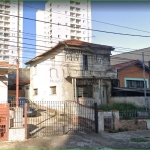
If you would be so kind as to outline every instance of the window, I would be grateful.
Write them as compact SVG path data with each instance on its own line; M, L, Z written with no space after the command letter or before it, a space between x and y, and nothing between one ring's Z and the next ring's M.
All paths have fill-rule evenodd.
M131 88L144 88L144 81L140 80L126 80L126 87ZM146 89L147 87L147 81L145 81Z
M36 89L38 88L34 89L34 95L38 95L38 89Z
M88 70L88 60L87 57L88 59L87 55L83 55L83 70Z
M52 94L56 94L56 86L52 86L50 87L51 93Z
M83 24L85 22L83 19Z
M34 66L33 74L36 75L37 73L37 65Z
M58 35L58 39L60 36L61 35Z
M65 11L65 14L67 14L67 11Z
M92 98L93 96L93 86L91 85L85 85L87 86L77 87L77 97L87 97Z
M67 34L66 37L67 39Z

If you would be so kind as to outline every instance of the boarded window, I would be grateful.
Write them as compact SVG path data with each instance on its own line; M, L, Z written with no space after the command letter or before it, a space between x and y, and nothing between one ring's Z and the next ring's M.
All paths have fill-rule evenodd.
M92 98L93 96L93 86L91 85L86 85L88 86L77 87L77 96L80 97L87 97Z
M56 86L52 86L51 88L50 86L51 94L56 94Z

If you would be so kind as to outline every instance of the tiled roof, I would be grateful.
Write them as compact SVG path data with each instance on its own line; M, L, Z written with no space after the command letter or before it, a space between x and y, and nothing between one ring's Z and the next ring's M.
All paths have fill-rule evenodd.
M119 70L134 64L139 63L143 63L141 61L137 60L133 60L126 62L114 65L113 65L110 67L115 68Z
M75 46L84 46L82 47L87 46L94 47L107 49L112 50L114 50L114 48L110 46L103 45L99 44L90 43L78 40L72 39L74 40L70 40L62 41L62 43L64 43L68 45Z
M8 62L4 62L0 61L0 67L6 67L17 66L14 64L9 64Z
M44 56L48 54L50 52L61 46L65 45L68 46L72 46L77 47L75 46L80 47L94 47L92 48L96 47L94 48L100 48L106 50L110 50L110 51L115 49L111 46L102 45L98 44L90 43L78 40L72 39L73 40L68 40L60 41L59 43L49 50L38 56L37 56L24 64L30 64L30 63L40 59Z

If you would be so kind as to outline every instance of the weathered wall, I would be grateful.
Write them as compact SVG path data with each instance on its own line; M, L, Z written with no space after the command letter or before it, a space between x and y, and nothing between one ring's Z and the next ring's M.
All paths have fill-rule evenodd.
M138 106L145 106L145 102L144 97L111 97L109 103L117 102L121 103L120 102L132 103ZM150 107L150 97L147 97L147 105L149 109Z
M149 119L140 119L124 120L120 120L118 116L119 116L119 111L114 111L113 114L114 125L114 129L116 130L120 128L121 129L130 130L128 131L141 130L146 130L150 128L149 125Z

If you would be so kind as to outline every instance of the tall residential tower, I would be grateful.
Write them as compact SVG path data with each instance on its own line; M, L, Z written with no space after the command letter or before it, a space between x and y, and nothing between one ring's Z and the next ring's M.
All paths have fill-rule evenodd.
M36 14L36 19L41 21L36 21L36 55L38 55L42 53L55 45L60 41L68 39L75 39L88 42L91 42L92 36L91 30L87 30L92 28L91 27L91 4L89 1L85 2L73 1L72 0L68 2L47 2L45 5L45 10L38 10Z
M23 3L21 2L20 1L18 5L18 2L8 2L8 0L6 2L3 0L3 2L0 2L0 61L4 61L12 64L16 63L15 61L18 54L17 55L17 50L19 50L19 52L20 68L22 65L22 37L23 23L23 19L19 17L23 17ZM19 32L19 39L17 38L18 36L17 32Z

